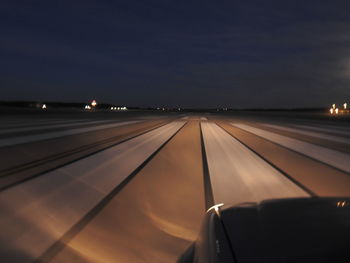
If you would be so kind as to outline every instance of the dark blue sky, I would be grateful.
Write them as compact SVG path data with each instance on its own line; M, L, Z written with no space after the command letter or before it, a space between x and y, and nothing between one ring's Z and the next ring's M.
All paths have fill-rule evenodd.
M0 74L1 100L27 100L88 101L93 98L105 102L138 106L223 107L316 107L350 100L350 1L276 0L235 1L231 0L183 0L67 1L29 1L1 0L0 5Z

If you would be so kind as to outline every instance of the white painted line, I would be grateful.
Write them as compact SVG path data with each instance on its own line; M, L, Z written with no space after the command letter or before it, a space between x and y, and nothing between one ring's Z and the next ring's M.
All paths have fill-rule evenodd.
M84 122L72 121L68 121L62 124L35 126L33 127L17 128L1 129L0 131L0 135L2 135L17 132L22 132L35 131L40 130L57 128L72 127L80 126L85 125L101 124L104 123L112 122L112 120L102 120L98 121Z
M185 117L180 118L183 120L188 120L189 118L189 116L185 116Z
M8 122L4 121L0 122L0 125L1 129L15 128L17 127L18 128L24 126L43 125L52 125L62 123L74 122L89 121L89 119L75 119L77 120L71 119L65 119L67 120L60 119L54 120L56 119L35 119L31 120L25 119L18 119L16 120L11 121L13 122Z
M1 228L0 235L0 254L5 255L13 262L32 262L37 258L57 240L61 237L108 194L126 178L177 131L183 126L185 122L173 122L135 138L101 152L63 167L4 191L0 193L0 224Z
M49 122L53 122L62 121L62 117L61 119L47 118L49 119L41 118L37 118L32 119L28 118L7 118L5 119L3 118L0 123L0 125L20 125L27 124L29 125L33 123L33 122L38 123Z
M299 187L254 153L215 124L211 123L201 123L203 134L207 158L210 177L215 203L226 203L224 204L247 202L257 202L268 199L275 198L304 197L309 195Z
M340 152L306 142L301 141L296 139L281 135L257 128L243 124L232 123L232 125L236 127L254 134L273 142L300 153L304 154L322 162L330 165L346 172L350 172L350 155L345 153Z
M50 132L41 134L31 135L16 137L12 138L0 139L0 147L9 146L26 143L45 140L72 135L88 132L105 129L112 128L125 125L137 123L142 121L128 121L126 122L122 122L109 124L90 127L80 128L69 129L67 130L55 132Z
M347 131L347 130L340 129L336 127L332 128L327 128L317 127L302 125L294 125L295 127L300 128L311 130L322 132L330 133L338 135L341 135L350 136L350 130Z
M278 125L267 124L263 124L264 126L286 131L292 132L297 134L306 135L311 137L323 139L341 143L350 144L350 139L345 138L343 137L339 137L325 134L314 132L303 130L292 128L287 127Z
M200 120L205 121L208 119L205 117L201 117Z

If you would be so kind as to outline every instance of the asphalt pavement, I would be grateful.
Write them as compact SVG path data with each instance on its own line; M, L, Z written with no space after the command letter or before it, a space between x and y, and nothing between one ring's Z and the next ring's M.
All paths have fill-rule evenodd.
M333 122L316 118L302 119L300 114L295 118L286 118L258 115L195 113L197 114L142 115L117 118L101 114L96 118L89 118L87 114L74 117L56 115L51 118L47 116L30 120L24 116L4 119L0 125L0 214L0 256L7 262L175 262L196 238L205 210L212 205L222 203L229 205L248 202L258 202L268 199L323 196L350 197L350 127L344 122Z

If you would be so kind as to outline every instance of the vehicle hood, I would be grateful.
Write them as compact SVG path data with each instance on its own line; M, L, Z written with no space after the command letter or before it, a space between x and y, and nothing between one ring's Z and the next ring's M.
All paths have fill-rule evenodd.
M238 263L268 262L271 263L283 262L287 263L292 262L350 262L350 251L349 247L350 241L350 200L342 198L303 198L299 199L288 199L264 201L259 204L244 204L221 210L221 219L230 241L234 255Z

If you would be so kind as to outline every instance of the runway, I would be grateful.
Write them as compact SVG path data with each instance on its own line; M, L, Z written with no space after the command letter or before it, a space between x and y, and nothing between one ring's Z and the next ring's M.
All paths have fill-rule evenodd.
M4 250L13 251L13 247L18 248L30 257L35 258L39 256L95 206L141 164L182 126L183 122L174 122L121 144L58 169L0 193L0 210L7 211L6 216L0 219L3 230L1 234L7 237L6 244L1 245L0 254ZM24 258L17 254L16 262L25 262ZM21 232L13 231L16 225L21 225Z
M223 203L228 204L232 202L238 203L249 202L257 202L268 199L278 198L305 197L309 195L301 189L277 170L262 159L214 123L203 123L202 126L209 170L211 185L213 190L214 200L216 204Z
M267 199L328 196L350 197L350 171L347 164L350 160L350 128L346 124L294 119L283 120L276 118L242 117L238 114L225 115L204 113L161 116L129 116L122 118L101 117L92 119L85 116L77 118L38 118L33 121L19 118L12 120L8 118L2 122L0 133L0 190L0 256L8 262L175 262L196 238L203 215L210 206L220 203L231 205L248 202L259 202Z
M350 172L349 162L350 158L349 154L336 151L317 145L305 142L284 136L277 133L273 133L265 130L256 128L242 124L232 124L236 127L254 134L263 138L295 151L298 152L334 167L335 167L346 172ZM318 138L322 136L317 136ZM329 136L326 137L329 138Z

